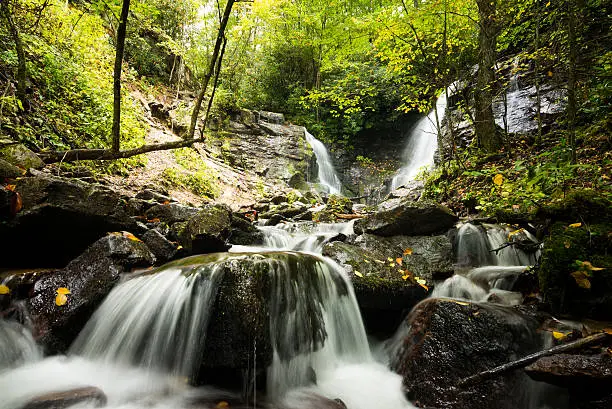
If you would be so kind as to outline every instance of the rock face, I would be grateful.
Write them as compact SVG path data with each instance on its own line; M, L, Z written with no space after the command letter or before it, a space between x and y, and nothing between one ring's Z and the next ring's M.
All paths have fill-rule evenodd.
M525 368L526 373L533 379L557 385L568 389L570 394L570 408L575 409L602 409L612 407L612 358L609 354L601 355L582 355L559 354L542 358Z
M243 115L235 121L231 121L228 128L221 135L212 148L222 158L233 167L252 171L261 176L265 176L269 180L274 180L290 184L299 188L303 187L305 175L309 175L311 162L314 157L311 149L305 139L303 128L298 126L283 124L282 114L262 112L258 114Z
M537 323L510 309L486 304L482 305L443 299L430 299L422 302L411 312L406 322L408 331L401 335L401 343L396 356L392 358L392 368L403 376L409 398L419 405L444 408L488 409L492 408L509 409L528 407L519 394L508 393L516 388L524 388L525 375L515 371L464 389L453 386L461 379L512 360L529 353L535 348L534 335Z
M16 191L21 197L23 208L12 218L0 220L0 248L12 255L3 260L3 265L34 266L49 265L62 266L83 252L87 247L108 232L125 230L137 232L141 229L133 218L138 211L122 196L106 187L64 178L60 178L37 172L35 176L27 177L16 181Z
M458 220L457 216L453 214L450 210L438 204L428 201L422 201L414 202L407 198L400 198L396 199L391 199L380 204L376 213L369 215L362 219L356 221L354 229L357 234L369 233L381 236L409 235L429 235L443 232L453 226Z
M28 299L27 306L33 320L35 330L40 337L40 341L46 348L48 352L55 353L65 351L89 318L91 314L116 283L120 275L135 267L146 267L155 263L155 258L144 243L121 235L109 234L93 244L80 256L68 264L66 268L57 272L44 275L34 285L32 298ZM64 305L56 304L59 288L67 288L70 292Z

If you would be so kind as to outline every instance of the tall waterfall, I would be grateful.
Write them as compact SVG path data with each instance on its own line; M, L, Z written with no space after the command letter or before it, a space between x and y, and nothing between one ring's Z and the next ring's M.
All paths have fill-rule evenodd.
M447 108L446 93L443 92L436 101L436 108L429 112L427 116L421 118L411 130L408 137L408 143L403 153L402 158L403 165L398 171L392 180L391 187L391 191L413 180L421 169L425 167L428 168L434 165L434 155L437 148L438 123L441 122Z
M319 183L325 188L328 193L337 194L341 193L342 186L339 178L334 168L328 151L323 143L317 139L304 128L305 137L307 141L312 148L316 158L318 167L318 175Z

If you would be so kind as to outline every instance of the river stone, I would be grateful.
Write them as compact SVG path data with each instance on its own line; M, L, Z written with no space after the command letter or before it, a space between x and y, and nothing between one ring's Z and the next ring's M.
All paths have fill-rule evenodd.
M102 407L106 406L107 398L103 391L96 387L90 386L59 392L52 392L36 397L25 404L22 409L66 409L74 405L81 403L87 403L89 408L92 404L95 407Z
M157 230L153 229L145 232L142 236L143 241L155 256L158 262L165 262L174 258L178 251L178 245L171 242L162 234Z
M158 219L163 222L170 224L186 221L198 214L200 209L193 207L187 206L177 203L168 203L164 204L158 204L151 207L146 211L145 215L149 220L154 219Z
M415 202L405 198L389 199L379 205L377 212L356 221L354 228L356 234L369 233L381 236L409 235L429 235L443 232L451 228L458 220L457 216L452 213L448 208L427 200Z
M67 267L60 271L42 276L34 285L32 298L28 300L27 305L40 340L50 354L65 352L67 348L76 337L90 316L110 291L119 279L119 276L134 267L150 267L156 259L143 242L118 234L110 234L95 242L81 255L69 263ZM64 305L56 305L57 289L66 287L70 292Z
M90 245L109 232L126 230L137 233L142 230L133 217L137 215L137 209L130 205L129 198L125 197L105 186L86 183L81 181L53 176L34 170L35 176L22 178L16 181L16 191L21 196L23 207L14 217L0 221L0 248L12 257L5 257L2 263L6 266L59 266L63 267L72 259L79 255Z
M231 233L231 211L227 206L221 205L204 205L202 209L194 216L188 220L180 236L181 243L189 253L194 254L212 253L227 250L229 247L227 243Z
M21 167L25 169L35 168L36 169L44 167L44 162L32 151L21 144L12 144L0 147L0 158L12 165Z
M536 339L537 321L509 308L487 304L479 304L447 299L429 299L418 304L408 316L402 331L395 337L399 341L391 359L391 367L402 376L410 399L419 406L428 406L440 408L501 409L512 409L529 407L522 394L509 392L516 390L524 390L527 376L518 371L512 371L482 382L474 386L462 388L455 386L461 379L514 360L540 348Z
M24 171L16 166L13 165L5 160L0 158L0 179L10 179L20 177L24 175Z

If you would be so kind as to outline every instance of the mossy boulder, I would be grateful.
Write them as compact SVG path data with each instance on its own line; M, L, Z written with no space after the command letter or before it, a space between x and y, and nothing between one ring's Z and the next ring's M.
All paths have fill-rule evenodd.
M376 212L355 222L355 230L356 234L369 233L381 236L410 235L425 235L441 233L451 228L458 220L457 216L452 213L448 208L428 200L413 201L408 198L389 199L379 205Z
M605 320L612 320L612 255L610 251L612 247L612 224L608 223L596 224L569 224L565 222L556 222L551 228L548 236L545 240L540 266L538 273L540 288L545 300L555 314L568 314L580 317L587 317ZM578 273L571 275L577 271L581 271L585 274ZM583 262L588 262L593 268Z
M191 254L200 254L224 251L229 248L228 242L231 232L231 211L227 206L221 205L204 205L198 214L188 220L179 235L183 247Z
M33 152L21 144L10 144L5 146L0 145L0 158L12 165L26 169L32 168L37 169L44 167L44 162Z
M344 196L335 194L332 194L328 196L326 204L328 209L334 212L344 214L352 212L352 201L348 198Z

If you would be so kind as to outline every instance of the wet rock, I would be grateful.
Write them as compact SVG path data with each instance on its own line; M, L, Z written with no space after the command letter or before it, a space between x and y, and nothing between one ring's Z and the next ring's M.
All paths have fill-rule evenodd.
M13 165L1 158L0 159L0 180L6 178L15 178L19 177L23 175L24 171L16 166Z
M477 385L461 389L455 386L459 380L518 358L538 348L535 335L537 321L527 317L510 308L442 299L428 299L417 305L409 315L405 324L406 332L401 333L397 351L391 362L393 369L403 376L409 398L420 406L480 409L511 409L527 407L523 394L508 392L523 389L526 376L522 372L514 371L483 382Z
M233 213L231 220L231 235L229 240L231 244L242 245L256 245L263 244L263 233L256 228L251 221L244 216L240 214Z
M95 242L80 256L68 264L66 268L55 273L43 275L34 285L32 298L28 300L27 305L40 340L49 353L65 352L91 315L119 279L120 275L135 267L146 267L155 263L155 258L143 242L134 240L122 235L110 234ZM67 296L67 302L63 305L56 305L57 289L63 287L71 291Z
M32 168L36 169L44 167L44 162L33 152L21 144L10 144L4 146L0 145L0 158L12 165L20 167L24 169L28 169Z
M153 229L145 232L142 236L143 241L154 255L158 262L165 262L173 259L176 255L178 251L178 246L170 241L158 231Z
M261 218L268 219L275 215L279 215L287 219L292 218L301 214L307 209L307 206L300 202L295 202L291 204L286 203L276 206L271 207L270 210L260 215Z
M147 219L158 219L169 224L186 221L195 216L199 213L200 209L193 207L182 205L178 203L168 203L164 204L158 204L151 207L145 213Z
M326 203L328 209L334 212L345 214L352 213L352 207L353 205L350 199L340 195L332 194L328 196Z
M137 193L135 197L142 200L149 201L154 201L160 203L171 202L172 200L167 193L163 193L150 189L144 189Z
M540 381L567 388L570 395L570 408L575 409L602 409L612 407L612 358L609 354L593 355L559 354L541 358L524 369L526 373L535 380Z
M198 214L188 220L180 236L181 243L190 254L199 254L226 251L229 247L228 242L231 232L231 211L228 207L221 205L204 205Z
M426 235L440 233L449 229L457 222L458 218L447 208L438 204L428 201L422 201L414 202L408 199L402 199L398 198L385 201L378 206L377 212L356 221L354 229L357 234L369 233L381 236L409 235Z
M76 180L57 177L35 171L30 171L35 175L16 180L16 191L21 196L23 207L13 218L0 222L0 248L12 256L2 260L5 266L63 266L108 232L124 230L138 232L139 228L133 217L137 215L137 209L130 205L128 198L102 185L91 184Z
M101 407L106 406L107 398L103 391L98 388L90 386L92 387L85 387L59 392L52 392L42 395L31 400L23 406L23 409L65 409L77 404L86 403L95 407Z

